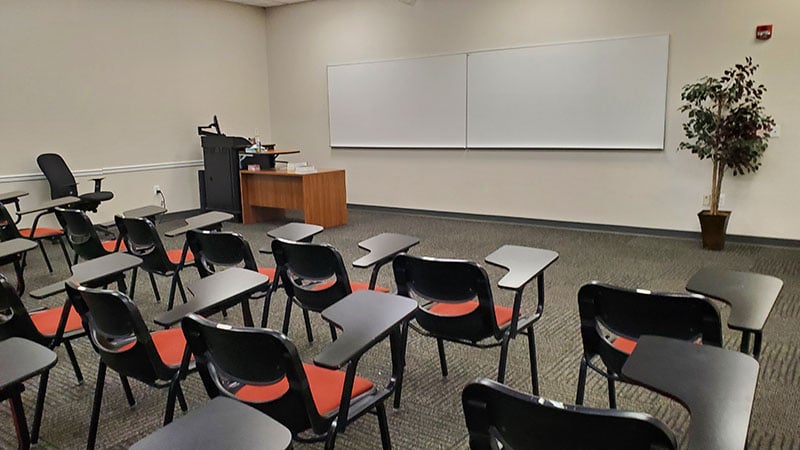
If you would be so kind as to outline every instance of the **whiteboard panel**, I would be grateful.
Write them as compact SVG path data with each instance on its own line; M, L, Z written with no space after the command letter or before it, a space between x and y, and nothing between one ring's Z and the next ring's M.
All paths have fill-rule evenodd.
M394 61L328 66L328 78L330 137L332 147L353 147L440 148L451 147L464 148L466 144L466 54L451 55Z
M662 35L542 46L472 53L468 57L468 146L478 148L520 148L663 149L667 79L668 35Z

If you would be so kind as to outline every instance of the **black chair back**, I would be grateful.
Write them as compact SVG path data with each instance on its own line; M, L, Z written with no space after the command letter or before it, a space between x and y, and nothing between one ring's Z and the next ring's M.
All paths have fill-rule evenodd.
M597 409L566 405L521 393L494 381L483 378L475 381L465 387L462 394L462 402L472 450L557 449L677 449L678 445L674 435L663 423L644 413Z
M0 203L0 241L5 241L21 237L20 233L13 218L12 218L10 213L4 204Z
M450 317L428 312L427 305L422 302L416 313L416 322L433 335L453 340L477 341L493 335L499 339L501 335L497 325L491 289L487 272L479 265L469 260L445 259L399 254L393 261L393 268L399 295L437 303L461 303L478 299L478 307L467 314Z
M704 298L688 294L654 293L650 291L627 289L594 282L584 285L578 292L578 302L584 355L588 360L595 355L599 355L612 374L619 374L629 354L612 344L615 338L620 337L634 341L644 334L669 337L686 340L700 340L703 344L722 346L721 322L718 311Z
M297 242L280 239L274 239L271 245L281 281L289 297L294 297L304 308L312 311L319 312L353 292L341 254L332 245L324 244Z
M12 337L18 337L28 339L46 346L50 343L39 333L22 302L15 288L7 280L4 275L0 274L0 341Z
M68 196L78 196L76 180L66 163L60 155L52 153L46 153L37 156L37 163L40 169L44 174L48 181L50 188L52 199Z
M245 268L254 271L258 270L251 248L241 234L232 232L194 230L187 232L187 241L195 259L195 265L201 277L205 277L214 273L218 267L226 268L241 265Z
M99 237L91 221L84 211L73 209L56 208L55 211L56 216L66 236L69 245L78 256L86 260L90 260L110 253L103 246Z
M126 295L118 291L86 288L67 281L67 292L76 310L81 317L85 329L93 346L102 360L108 367L124 376L132 377L150 385L156 385L157 380L170 380L175 371L164 365L156 349L151 336L137 307Z
M284 395L268 403L254 405L289 428L294 435L311 427L319 434L327 431L316 410L297 349L284 335L276 331L260 328L241 328L218 324L191 313L181 323L187 343L195 357L196 363L208 395L212 398L221 395L237 399L236 392L246 386L264 386L273 385L284 380L288 381L288 390Z
M129 218L116 215L115 222L119 233L124 236L125 247L128 252L142 259L141 268L148 272L166 275L175 269L175 265L169 259L160 237L153 223L149 220L145 218Z

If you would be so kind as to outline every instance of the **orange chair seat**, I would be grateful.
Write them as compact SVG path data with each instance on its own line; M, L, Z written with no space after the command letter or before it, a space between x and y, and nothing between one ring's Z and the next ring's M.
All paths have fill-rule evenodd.
M350 283L351 291L354 292L361 290L369 290L369 284L367 283L351 281ZM312 289L316 290L323 290L333 285L336 282L332 280L317 285ZM389 289L376 285L375 290L378 292L389 293Z
M50 337L56 334L63 307L57 307L38 312L34 312L30 314L31 319L37 329L43 336ZM74 309L70 308L65 328L65 333L74 331L82 328L82 322L80 317Z
M430 312L442 316L462 316L470 313L477 309L479 305L478 301L467 301L469 302L451 303L436 303L427 310ZM496 305L494 309L496 320L498 327L502 327L510 322L513 314L513 308Z
M181 328L174 328L154 332L150 334L154 344L164 364L170 367L179 367L186 347L186 341Z
M166 253L169 260L171 262L174 264L178 264L180 261L182 253L182 249L174 249L170 250L167 250ZM194 256L191 250L187 250L186 258L185 259L185 263L190 263L194 261Z
M276 269L272 267L258 267L257 269L259 273L260 273L267 276L270 280L270 281L274 281L275 279Z
M64 234L63 230L54 228L49 228L37 227L32 237L30 228L24 228L19 230L20 235L24 238L31 239L43 238L55 236L62 235Z
M104 249L108 252L114 252L114 251L116 244L116 240L107 240L109 241L104 241L101 243ZM119 251L126 251L126 247L124 242L120 242L120 246Z
M616 337L616 339L612 342L612 346L618 350L630 355L636 347L637 343L635 340L628 339L623 337Z
M345 377L345 371L332 370L305 363L303 365L315 405L319 414L324 415L339 408ZM236 397L243 401L254 403L262 403L276 400L289 391L289 382L285 377L272 385L264 386L246 385L236 392ZM354 382L351 399L371 390L375 386L370 380L356 376Z

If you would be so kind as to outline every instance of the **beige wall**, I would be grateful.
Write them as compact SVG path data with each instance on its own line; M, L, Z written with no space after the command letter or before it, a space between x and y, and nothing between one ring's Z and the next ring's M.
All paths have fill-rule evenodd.
M297 146L303 150L302 158L322 167L344 167L348 176L348 199L351 203L683 230L698 230L696 214L710 182L710 166L688 153L675 151L682 137L682 117L677 111L681 86L707 74L715 75L750 54L762 65L757 78L769 88L765 102L768 110L782 126L782 136L772 142L758 174L725 180L726 207L734 209L729 233L793 239L800 239L800 200L795 179L800 161L800 88L797 83L800 67L796 44L800 41L800 2L781 0L669 0L418 0L413 7L394 0L319 0L267 10L267 39L272 137L281 147ZM433 55L476 50L667 32L671 35L665 151L658 152L570 151L347 150L329 148L326 65ZM756 24L774 23L774 39L761 44L753 39Z
M201 160L202 154L196 126L209 123L213 115L218 114L224 133L250 135L257 129L265 141L270 138L267 78L265 11L259 8L212 0L4 0L0 6L0 173L0 190L25 189L32 193L23 206L50 197L46 181L9 182L15 175L40 173L34 159L41 152L60 152L74 171ZM115 199L101 208L95 220L109 220L114 213L153 202L152 186L157 183L164 190L170 211L198 208L196 167L107 174L103 185L116 193ZM92 182L82 177L80 191L92 190Z

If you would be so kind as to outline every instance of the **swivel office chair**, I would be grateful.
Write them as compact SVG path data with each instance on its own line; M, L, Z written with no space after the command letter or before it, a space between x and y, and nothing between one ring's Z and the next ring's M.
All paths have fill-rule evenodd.
M37 163L47 179L50 186L51 198L54 199L69 196L79 197L81 201L69 207L96 212L98 205L102 202L107 201L113 198L113 193L109 191L102 191L101 188L102 177L98 178L91 178L94 182L94 192L79 195L77 189L77 183L72 173L61 156L53 153L47 153L37 156Z

